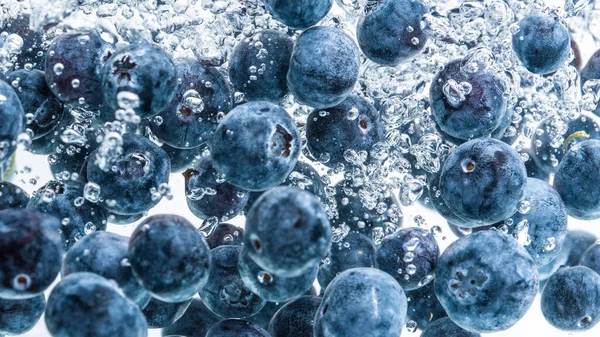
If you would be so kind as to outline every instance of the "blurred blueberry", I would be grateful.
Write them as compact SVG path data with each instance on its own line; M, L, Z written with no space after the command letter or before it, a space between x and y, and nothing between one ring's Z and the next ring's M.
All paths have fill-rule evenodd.
M271 337L268 332L249 321L238 319L225 319L212 326L208 332L207 331L206 337Z
M287 303L285 302L266 302L265 306L258 313L251 317L247 318L250 321L264 329L268 330L269 325L272 318L281 307Z
M16 141L20 133L24 131L24 111L20 100L14 89L7 83L1 80L0 81L0 95L2 98L2 104L0 104L0 119L2 122L0 125L0 163L6 162L12 155L16 149Z
M206 238L208 245L211 250L215 248L220 246L231 245L243 245L243 236L244 230L234 225L226 223L219 223L209 234Z
M331 8L334 0L264 0L267 11L275 18L291 28L302 29L307 28L316 24L324 17L325 17Z
M434 282L430 282L422 287L412 291L408 291L406 294L408 303L407 319L414 321L419 329L424 330L434 322L439 319L447 316L445 310L435 294L434 286Z
M202 157L205 147L201 146L191 149L180 149L172 147L164 143L161 148L166 152L170 160L171 166L171 173L176 173L181 172L188 168L197 160Z
M596 242L587 249L582 256L580 262L579 260L579 265L587 267L593 270L600 275L600 244Z
M30 64L36 69L44 69L47 45L43 31L38 31L30 29L29 21L31 15L22 11L15 17L10 18L10 14L0 25L0 33L5 32L9 34L17 34L23 39L23 46L20 53L17 57L16 67L23 68L28 64ZM0 37L0 46L2 43L2 37Z
M569 230L564 243L569 242L569 251L567 260L565 265L570 266L574 266L578 265L583 255L586 250L597 242L597 237L589 233L584 231L574 230Z
M177 303L173 303L163 302L153 297L142 311L148 323L148 328L153 329L164 328L172 325L183 316L192 303L192 299Z
M211 327L222 319L222 318L211 312L203 303L200 299L194 298L183 316L172 324L166 327L162 331L162 336L174 336L197 337L206 337L206 333Z
M467 331L463 329L457 325L449 318L445 317L435 321L425 329L421 335L421 337L442 337L440 336L449 337L481 337L481 334Z
M29 197L25 191L18 186L9 182L5 181L0 181L0 210L6 209L21 208L26 208L29 201Z
M145 214L141 213L139 214L125 215L113 214L109 214L107 218L108 222L118 225L125 225L130 224L141 219L144 215Z
M589 59L585 66L580 73L580 82L583 87L587 81L596 80L600 80L600 49L595 51ZM594 112L596 115L600 115L600 106L597 106Z
M37 323L44 312L46 303L44 294L41 294L28 299L19 299L15 300L11 299L4 299L0 298L0 334L19 335L31 330Z
M313 334L313 324L314 318L321 301L321 297L311 296L304 296L289 302L279 309L270 322L268 330L272 337L311 337Z

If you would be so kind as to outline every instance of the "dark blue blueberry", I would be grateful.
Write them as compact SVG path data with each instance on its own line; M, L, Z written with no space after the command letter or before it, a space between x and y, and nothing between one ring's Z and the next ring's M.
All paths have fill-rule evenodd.
M20 12L15 18L7 18L2 28L0 28L0 33L5 32L9 34L17 34L23 39L23 46L20 53L17 57L17 63L15 64L17 67L24 68L26 64L30 64L37 69L43 69L47 45L43 31L31 30L29 26L30 14ZM0 46L2 43L2 37L0 37Z
M419 329L424 330L433 322L439 319L447 316L445 310L438 300L434 290L434 282L430 282L422 287L412 291L408 291L406 294L408 303L407 319L414 321Z
M7 299L22 299L34 297L49 287L58 274L62 260L62 253L59 233L60 221L53 216L25 209L5 209L0 212L0 257L0 297Z
M167 154L159 147L148 139L138 135L126 134L122 137L121 153L114 153L119 147L105 139L103 144L90 154L90 159L87 164L87 179L101 186L101 196L104 200L102 206L111 213L124 215L139 214L148 210L157 204L160 200L156 195L161 185L168 183L170 164Z
M215 248L211 252L211 263L208 280L206 284L199 293L200 297L208 307L215 313L226 318L243 318L252 316L262 309L265 305L266 301L250 291L245 287L238 270L238 260L242 246L227 245Z
M175 303L162 302L162 301L152 298L146 307L142 311L148 323L148 327L151 329L165 328L173 324L183 316L192 303L192 299L183 302Z
M572 147L565 155L559 166L554 178L554 186L560 195L566 206L569 215L580 219L591 220L600 217L600 191L596 187L600 182L600 172L598 168L600 164L600 140L593 139L584 141Z
M281 307L287 303L285 302L266 302L265 306L255 315L249 318L248 319L258 326L262 327L263 329L268 330L269 325L272 318Z
M203 153L206 148L204 146L200 146L192 149L180 149L172 147L166 144L162 144L162 149L166 152L169 157L171 165L171 173L181 172L190 167L194 162L202 157Z
M94 232L84 237L75 244L67 253L64 258L61 273L62 277L79 272L89 272L97 274L107 279L114 280L128 297L139 306L143 307L149 303L150 296L138 282L133 275L128 260L128 238L113 233L103 232Z
M333 279L342 272L349 269L360 267L376 267L376 249L371 239L361 234L354 232L350 232L339 242L333 243L327 258L319 267L318 281L323 291Z
M561 268L550 277L543 290L541 298L541 302L542 312L547 321L553 326L561 330L568 331L584 331L593 328L600 320L600 276L594 271L586 267L581 266Z
M527 180L527 172L519 154L507 144L491 138L479 138L465 143L457 148L448 157L443 166L440 176L440 187L441 195L451 211L468 222L460 225L470 227L488 225L505 219L516 212L518 204L523 198Z
M0 210L6 209L21 208L26 208L29 201L29 197L25 191L18 186L9 182L5 181L0 181Z
M217 68L206 66L194 59L176 59L174 62L178 80L177 88L170 102L158 115L163 120L159 123L155 122L148 124L157 138L166 144L175 148L188 149L195 148L207 142L211 137L219 122L219 113L222 115L228 113L233 108L233 91L227 79Z
M263 101L248 103L238 106L228 113L219 125L209 145L215 169L223 174L225 179L233 185L251 191L261 191L278 185L284 181L296 164L301 145L300 136L292 118L282 107Z
M219 322L210 328L205 337L271 337L267 331L249 321L238 319L226 319Z
M66 253L75 243L86 235L96 231L102 231L106 230L107 222L107 217L105 211L99 206L87 200L83 197L84 193L84 187L82 183L78 182L68 182L50 181L45 185L33 194L26 208L50 214L61 220L61 225L60 230L62 238L63 249Z
M428 189L430 200L430 202L435 210L443 217L447 220L452 231L459 237L464 236L461 232L468 231L470 234L470 229L479 225L475 222L466 220L460 217L450 209L449 205L445 202L442 196L442 192L440 186L440 175L442 171L443 165L438 171L431 174L427 177Z
M236 46L229 60L229 77L236 91L243 92L245 101L255 101L262 100L277 103L288 93L288 89L286 76L289 68L290 60L294 43L290 37L281 32L273 30L264 30L258 32L251 37L245 39Z
M481 337L479 333L470 332L461 328L457 325L449 318L445 317L435 321L430 325L422 332L421 337Z
M600 48L592 55L580 73L580 82L583 87L587 81L594 80L600 80ZM595 115L600 115L600 105L594 110Z
M291 28L302 29L310 27L316 24L327 15L333 4L333 0L264 0L265 5L269 13L278 20Z
M49 295L45 315L45 320L48 330L53 337L85 336L90 337L112 337L116 336L143 337L147 336L148 327L145 318L136 304L123 295L122 291L114 283L96 274L83 272L72 274L64 278L57 284Z
M507 111L506 102L503 96L505 89L503 82L492 72L485 70L474 72L468 71L461 60L455 60L446 65L444 69L434 77L430 90L431 111L432 117L441 130L451 136L461 139L470 139L490 135L501 125L505 119L511 119Z
M166 327L162 331L162 336L174 336L197 337L205 337L207 332L211 327L222 319L222 318L216 315L206 307L200 299L194 298L183 316L172 324Z
M533 302L539 288L537 269L534 261L524 248L513 238L497 231L488 230L475 233L459 239L450 245L441 255L435 273L435 293L450 318L462 328L473 332L488 333L506 330L518 322L525 314Z
M311 337L313 334L313 323L315 315L321 303L321 298L314 296L303 296L295 300L289 302L280 309L273 317L269 325L268 330L272 337Z
M139 214L125 215L113 214L109 214L107 218L108 222L118 225L125 225L130 224L141 219L144 215L145 214L141 213Z
M0 125L0 163L6 162L12 155L16 149L16 140L20 133L24 131L24 111L18 95L10 85L0 79L0 119L2 122Z
M102 81L102 91L107 104L115 110L129 108L134 110L138 116L143 118L155 116L166 108L172 100L177 88L177 72L175 66L169 56L163 49L151 43L145 41L127 46L113 54L104 64L101 71Z
M308 29L299 36L294 47L287 76L288 87L297 101L317 109L331 107L341 103L352 91L357 81L360 64L359 50L352 38L338 28L320 26Z
M368 7L366 14L361 17L357 27L357 38L359 46L366 57L376 63L387 66L396 66L419 53L427 41L427 36L421 29L420 23L424 14L428 12L422 1L400 0L380 0L371 2L375 5Z
M244 244L247 248L249 256L260 266L266 270L278 275L295 276L302 274L305 270L316 268L320 262L325 256L331 244L331 231L329 221L320 201L311 193L292 187L276 187L263 194L255 203L247 216L244 237Z
M216 217L221 221L225 221L234 217L242 211L248 200L249 192L230 184L222 179L220 174L216 171L213 161L210 156L206 156L196 162L193 167L187 170L182 174L185 178L185 189L187 205L192 213L199 218L204 219Z
M306 129L307 146L312 156L326 165L332 167L341 163L349 166L344 157L346 150L365 151L369 152L374 144L385 141L384 125L378 111L365 99L355 95L351 95L338 105L324 110L314 109L307 118Z
M354 268L343 272L332 281L325 291L324 296L314 320L314 337L350 337L354 336L389 337L399 337L406 321L407 303L405 294L401 287L389 274L374 268Z
M593 235L584 231L572 230L567 232L567 235L565 240L565 244L568 242L569 251L567 261L564 265L570 266L574 266L578 265L585 251L590 247L597 242L598 239Z
M587 267L591 269L600 274L600 243L596 242L586 250L582 256L580 262L579 260L579 265Z
M18 335L23 334L34 327L44 312L46 303L44 293L32 298L15 300L7 299L0 299L0 334Z
M31 114L31 120L25 116L27 122L23 125L33 132L32 140L39 139L54 129L60 121L64 110L63 105L54 96L46 83L44 71L36 70L18 70L7 74L6 81L12 85L20 99L25 115Z
M244 230L236 226L226 223L219 223L210 233L206 238L206 240L210 249L213 249L220 246L231 245L243 245L243 236Z
M386 272L396 279L404 290L412 290L417 289L429 283L433 278L434 271L436 267L440 253L438 245L434 237L429 231L422 228L415 227L402 229L387 237L382 241L377 251L377 262L378 268Z
M174 303L187 300L204 287L208 279L210 263L210 252L202 233L184 218L176 215L155 215L147 218L140 223L132 235L129 244L129 259L132 271L138 280L152 296L162 301Z
M32 140L31 144L28 150L34 154L43 155L49 155L55 153L56 147L62 142L60 137L66 128L70 126L74 123L74 117L72 116L68 107L65 107L58 123L51 131L42 137ZM28 127L25 123L23 127Z
M58 99L65 104L85 107L92 110L102 107L105 103L102 93L101 78L101 70L104 64L114 51L114 46L105 40L97 30L90 30L63 34L54 39L48 50L45 67L45 75L46 81L51 90Z
M567 28L561 23L559 18L554 15L541 15L533 14L524 18L518 23L519 29L517 33L512 36L512 47L517 57L526 69L535 74L549 74L555 72L568 61L571 51L570 37Z

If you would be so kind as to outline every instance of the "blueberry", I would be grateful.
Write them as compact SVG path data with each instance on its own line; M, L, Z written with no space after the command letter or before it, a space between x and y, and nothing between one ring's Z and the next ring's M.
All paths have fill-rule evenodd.
M226 223L219 223L210 233L206 238L206 240L210 249L213 249L220 246L231 245L243 245L243 236L244 230L234 225Z
M155 215L147 218L140 223L132 235L129 244L129 259L132 271L140 283L153 297L166 302L181 302L189 299L205 285L208 279L210 263L210 252L202 233L184 218L176 215Z
M75 244L67 253L64 258L60 274L64 277L71 274L79 272L89 272L97 274L107 279L114 280L128 297L140 307L147 305L150 300L150 296L138 282L133 275L128 260L128 238L113 233L103 232L94 232L84 237Z
M542 313L548 322L553 326L561 330L568 331L584 331L593 328L600 320L600 276L592 270L586 267L580 266L574 267L566 267L560 269L550 277L543 290L541 300Z
M271 103L260 101L247 103L236 107L226 115L219 125L209 145L215 169L224 175L225 179L232 185L251 191L261 191L279 185L289 175L297 161L300 151L300 136L292 119L284 109Z
M267 11L275 18L291 28L304 29L312 26L316 24L327 15L333 4L333 0L264 0Z
M585 66L580 73L580 83L584 86L587 81L596 80L600 79L600 49L595 51L588 61ZM594 112L596 115L600 115L600 106L597 106Z
M26 208L29 201L29 197L25 191L18 186L6 181L0 181L0 210L6 209L21 208Z
M460 232L456 232L455 230L464 231L469 230L473 227L477 227L478 225L476 221L469 221L458 216L449 206L444 200L442 196L442 192L440 186L440 176L442 172L443 165L438 171L431 174L427 177L428 189L431 203L434 209L443 217L447 220L450 225L451 230L459 237L464 236Z
M60 137L66 128L70 126L74 123L74 117L72 116L68 107L65 107L61 116L56 126L54 126L53 130L49 132L45 135L37 139L33 139L28 150L32 153L40 155L47 155L54 154L58 145L62 142ZM23 127L28 127L25 123Z
M29 26L30 14L20 12L16 17L10 18L10 15L4 23L4 27L0 28L0 33L5 32L9 34L17 34L23 39L23 46L19 55L17 56L18 60L15 66L23 68L28 64L32 65L35 69L43 69L47 45L44 35L42 31L31 30ZM2 38L0 38L0 46L2 43Z
M357 81L360 64L359 50L351 37L338 28L320 26L305 30L298 38L294 47L287 76L288 87L297 101L317 109L331 107L341 103L351 92Z
M313 320L321 302L321 298L314 296L303 296L295 300L289 302L279 309L270 322L268 330L272 337L299 337L312 336L313 330Z
M271 320L278 310L286 304L286 302L266 302L265 306L255 315L247 319L249 320L258 326L262 327L263 329L268 330L269 326Z
M373 268L355 268L347 270L336 277L329 285L325 291L322 301L314 319L314 337L340 337L361 336L384 337L398 337L404 327L407 308L407 303L405 294L401 287L391 276L384 272Z
M349 269L360 267L376 267L376 249L371 239L359 233L350 232L339 242L333 243L327 259L319 266L318 281L323 291L333 279L342 272Z
M461 328L457 325L449 318L445 317L435 321L425 329L421 335L421 337L437 337L441 336L448 337L482 337L479 333L470 332Z
M373 1L374 5L368 8L366 14L361 17L357 27L357 38L359 46L367 58L378 64L389 66L396 66L419 53L427 41L427 36L421 29L420 23L424 14L429 12L422 1L400 0L382 0Z
M595 243L586 250L582 256L579 265L587 267L591 269L600 274L600 261L599 257L600 249L600 243Z
M516 324L525 314L531 305L538 290L538 276L535 262L523 247L513 238L497 231L487 231L474 233L459 239L450 245L441 255L435 273L435 293L450 318L462 328L473 332L488 333L506 330Z
M199 293L201 298L210 310L224 318L242 318L249 317L255 314L263 308L266 301L250 291L245 287L238 270L238 258L243 247L230 245L214 248L211 252L211 265L209 271L208 281Z
M205 156L196 162L193 167L186 170L183 174L185 178L185 188L187 205L192 213L199 218L204 219L216 217L223 222L234 217L242 211L248 200L249 192L234 186L223 180L214 167L214 163L210 156Z
M188 337L205 337L207 332L211 327L222 319L210 311L203 303L200 299L194 298L183 316L172 324L166 327L162 331L162 336L179 336L177 335Z
M249 321L238 319L226 319L219 322L210 328L205 337L271 337L268 332Z
M506 119L510 119L510 115L507 111L506 102L503 96L506 89L502 81L493 72L484 69L474 72L467 68L463 60L455 60L446 65L442 71L436 75L430 88L431 111L432 117L441 130L451 136L461 139L469 139L491 135L502 123Z
M107 218L108 222L118 225L125 225L130 224L137 221L141 219L144 215L145 214L141 213L139 214L125 215L113 214L109 214Z
M524 195L527 179L526 169L518 153L512 148L501 141L489 138L480 138L465 143L457 148L448 157L442 169L440 176L440 189L442 197L450 209L459 217L470 221L461 225L474 227L473 222L479 226L492 224L505 219L514 214L520 201Z
M72 274L64 278L57 284L49 295L45 315L45 320L48 330L53 337L83 336L96 337L122 336L141 337L147 336L147 323L138 307L122 293L116 284L96 274L83 272Z
M192 165L197 160L201 158L206 147L202 146L197 147L192 149L180 149L172 147L164 143L161 148L166 152L170 160L171 166L171 173L175 173L184 171Z
M86 235L96 231L106 231L107 217L103 209L99 206L83 198L84 191L84 187L82 183L76 182L65 182L51 181L35 192L27 206L28 209L34 210L50 214L61 220L62 226L60 227L64 252L68 251L75 243Z
M25 125L23 121L24 111L18 95L9 84L1 80L0 81L0 103L0 119L2 122L0 126L0 163L6 162L12 155L16 149L16 139L23 130Z
M44 71L36 70L17 70L7 74L6 81L14 86L16 94L19 96L25 114L32 114L32 119L23 125L33 132L32 140L39 139L54 129L60 121L64 110L63 106L60 102L52 93L46 83Z
M206 66L194 59L184 59L175 59L174 61L178 84L174 95L167 105L149 125L156 137L168 145L176 148L185 149L195 148L207 142L211 137L218 124L219 114L227 114L233 108L233 91L227 79L217 68ZM159 123L155 121L158 117L163 120Z
M430 282L422 287L412 291L408 291L406 294L408 303L407 315L407 319L414 321L419 329L424 330L434 322L439 319L447 316L445 310L435 294L434 287L434 282Z
M165 302L152 298L146 307L142 311L148 323L148 327L151 329L165 328L173 324L183 316L192 303L192 299L177 303L171 303Z
M0 299L0 334L20 335L32 329L36 324L44 312L46 303L44 294L41 294L34 297L26 299L19 299L15 300L11 299Z
M528 155L528 159L524 162L526 169L528 177L532 178L536 178L547 182L550 180L550 176L548 172L543 169L536 161L534 158L535 157L534 150L529 149L523 152Z
M249 256L260 266L266 270L278 275L295 276L302 274L305 270L315 268L324 257L331 244L331 231L327 215L319 200L310 193L293 187L276 187L265 193L258 199L247 215L244 237L244 244L247 248Z
M102 91L107 104L115 110L129 108L134 110L137 115L143 118L155 116L166 108L170 103L177 88L177 72L175 66L169 56L162 48L145 41L130 45L114 53L104 64L101 71L102 83Z
M593 235L584 231L571 230L567 232L567 235L565 241L565 245L569 243L568 257L565 265L570 266L574 266L578 265L585 251L597 242L597 238Z
M570 43L570 37L567 28L559 20L556 16L532 14L522 19L518 24L519 31L512 36L512 47L517 57L526 69L535 74L549 74L555 72L564 64L568 61L571 52Z
M262 30L252 36L241 41L235 48L229 60L229 77L236 91L243 92L245 101L267 101L278 103L288 93L288 89L286 76L289 68L290 60L294 43L290 37L281 32L273 30Z
M405 228L398 231L383 240L377 251L377 262L378 268L386 272L396 279L404 290L412 290L417 289L425 285L431 281L437 264L440 251L437 242L430 232L422 228Z
M91 30L63 34L54 39L48 50L45 67L45 79L51 90L58 99L65 104L85 107L92 110L101 108L105 103L102 93L101 80L101 70L105 62L114 51L114 46L103 38L97 30Z
M103 143L90 154L90 159L87 164L87 179L101 186L101 195L104 200L102 206L111 213L126 215L143 213L153 207L160 201L160 197L156 197L154 192L158 191L161 185L168 182L170 170L170 164L167 154L159 147L148 139L138 135L126 134L122 136L122 146L114 145L120 143L119 138L115 136L109 143L106 138ZM116 166L116 170L111 169Z
M5 209L0 212L0 232L4 234L0 236L0 279L0 297L7 299L24 299L33 297L39 294L49 287L56 277L60 269L62 254L59 232L60 221L53 216L25 209Z

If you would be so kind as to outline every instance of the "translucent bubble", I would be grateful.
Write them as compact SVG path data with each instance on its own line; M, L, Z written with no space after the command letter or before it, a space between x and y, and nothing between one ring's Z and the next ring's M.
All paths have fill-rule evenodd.
M56 63L53 68L53 72L57 75L61 75L63 73L64 69L64 65L61 63Z

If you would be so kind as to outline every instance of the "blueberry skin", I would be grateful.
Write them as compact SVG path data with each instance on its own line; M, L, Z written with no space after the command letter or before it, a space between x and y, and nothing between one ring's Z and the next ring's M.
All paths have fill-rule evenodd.
M268 330L270 322L272 318L281 307L287 303L285 302L266 302L265 306L255 315L247 319L255 324L266 330Z
M415 321L419 329L424 330L434 322L439 319L447 316L445 310L438 300L434 290L434 282L430 282L422 287L412 291L408 291L406 294L408 303L407 315L407 319Z
M148 323L148 327L151 329L165 328L173 324L183 316L192 303L192 299L177 303L168 303L152 298L146 307L142 311Z
M243 238L244 230L236 226L226 223L219 223L210 233L206 238L207 244L211 250L215 248L220 246L233 245L243 245Z
M490 135L500 126L507 115L506 101L503 97L505 89L501 80L492 73L484 70L469 74L462 69L463 64L462 60L455 60L446 65L444 69L436 75L430 88L431 116L441 130L453 137L460 139L471 139ZM451 79L459 84L465 82L471 84L471 90L469 94L464 95L464 100L457 102L450 100L444 92L444 87Z
M330 107L340 104L351 92L357 81L360 64L359 50L352 38L338 28L319 26L305 30L298 38L294 47L287 76L287 81L290 91L298 102L319 109Z
M239 105L228 113L218 126L212 139L208 144L215 169L224 175L228 183L243 189L251 191L262 191L281 184L293 169L297 161L301 147L300 136L293 120L283 108L268 102L260 101Z
M173 303L180 302L187 300L204 287L208 279L211 260L209 248L202 234L190 223L185 218L175 215L163 215L151 216L142 221L132 234L129 244L129 259L131 268L139 283L154 297L162 301Z
M273 30L262 30L250 37L241 41L234 49L229 61L229 77L236 91L244 93L244 100L249 101L269 101L277 104L289 92L286 78L294 43L289 36L281 32Z
M385 140L385 128L378 111L365 99L355 95L350 95L343 102L333 107L323 110L313 110L307 118L306 129L307 146L312 156L318 159L328 155L330 160L322 162L327 166L332 167L340 163L352 166L344 159L344 152L349 149L357 151L370 151L374 144ZM350 114L358 111L358 117L351 120Z
M479 226L488 225L505 219L516 212L518 203L523 199L527 180L527 172L519 154L508 145L498 140L487 138L479 138L465 143L457 148L448 157L443 166L440 176L440 186L441 196L452 211L461 218L465 219L470 222L461 224L468 227L475 223Z
M568 232L565 240L565 244L569 241L569 251L567 261L564 265L570 266L574 266L578 265L582 257L586 250L596 243L598 239L593 235L589 233L582 231L572 230Z
M62 239L63 251L67 252L77 241L93 231L106 231L107 217L105 211L99 206L84 199L79 207L75 205L77 199L83 197L83 183L71 181L67 182L51 181L35 192L27 206L28 209L34 210L53 215L62 221L69 221L64 223L60 228ZM46 199L53 194L50 200Z
M238 258L242 249L241 246L228 245L215 248L211 252L211 263L208 280L204 287L199 293L200 297L208 307L215 313L226 318L242 318L249 317L255 314L263 308L267 302L246 288L242 280L238 270Z
M0 261L0 297L7 299L24 299L35 297L49 287L56 277L60 269L62 258L62 254L59 231L60 221L53 216L30 210L22 209L8 209L0 211L0 232L4 233L0 237L0 256L4 257Z
M166 108L172 100L177 88L177 71L168 54L159 47L151 43L145 41L140 43L129 45L114 53L104 64L101 71L102 81L102 90L106 103L115 110L120 109L118 95L122 92L129 92L137 95L139 99L139 105L133 109L139 117L146 118L155 116Z
M195 148L207 142L211 137L218 124L218 114L228 113L233 108L233 91L227 79L217 68L206 66L194 59L184 59L174 60L178 84L172 99L164 109L158 114L162 119L162 123L148 123L151 129L158 139L170 146L182 149L190 149ZM192 99L202 99L203 105L201 109L188 102Z
M321 302L321 298L316 296L303 296L295 300L289 302L279 309L270 322L268 331L272 337L300 337L312 336L313 330L313 320Z
M201 146L191 149L180 149L172 147L164 143L161 148L166 152L170 160L171 166L171 173L176 173L181 172L185 170L191 166L195 161L202 157L205 147Z
M600 79L600 49L594 52L588 61L585 66L580 72L580 82L582 86L589 80L593 80ZM595 110L593 114L600 115L600 106L597 106Z
M206 337L271 337L268 332L249 321L238 319L225 319L212 326L208 332L207 331Z
M373 268L354 268L346 271L337 276L329 285L325 291L323 298L314 320L314 337L342 337L361 336L384 337L399 337L406 320L407 303L405 294L401 287L391 276L384 272Z
M46 326L53 337L85 336L94 337L125 336L138 337L147 337L148 326L145 319L137 305L126 297L123 294L116 284L96 274L83 272L72 274L62 279L54 288L49 296L46 308L45 317Z
M60 119L58 123L53 129L52 131L41 137L32 141L29 150L31 153L41 155L47 155L54 154L58 145L63 141L59 138L66 128L74 123L74 117L72 116L68 107L66 107L61 115Z
M478 227L480 225L476 222L466 220L460 217L450 209L449 205L443 200L440 184L440 177L443 167L443 163L441 167L438 171L431 174L427 177L428 189L430 200L433 207L444 219L446 219L452 231L459 237L464 236L454 229L458 229L460 231Z
M428 10L421 1L401 0L385 0L378 2L377 6L361 17L357 27L357 38L359 46L367 58L378 64L389 66L396 66L419 53L428 40L427 35L420 29L420 22L423 16ZM419 39L417 44L413 43L414 38Z
M64 104L76 106L82 106L92 110L98 109L105 105L104 98L102 94L101 75L101 70L104 64L114 51L114 46L103 39L96 30L61 34L53 40L48 49L45 67L45 79L52 92ZM74 80L79 81L78 85L73 86Z
M113 233L103 232L94 232L84 237L75 244L67 253L64 258L61 270L62 277L79 272L89 272L97 274L109 280L114 280L127 296L140 307L147 305L151 297L137 281L133 275L131 267L126 264L128 260L128 238Z
M22 131L24 131L24 120L23 122L24 111L22 105L18 96L11 86L7 83L1 80L0 81L0 93L4 98L4 102L0 106L0 120L2 120L2 125L0 125L0 163L7 161L12 155L16 149L16 142L17 138Z
M244 237L244 244L248 251L249 256L260 266L266 270L278 275L295 276L302 274L305 270L317 267L319 263L325 256L331 245L331 231L327 214L319 200L310 193L293 187L276 187L263 194L255 203L247 216Z
M115 165L118 171L103 171L92 159L87 162L87 175L88 181L96 183L101 186L101 195L105 199L101 206L112 213L124 215L140 214L154 207L161 200L152 197L151 188L158 189L159 185L168 183L170 168L169 158L164 151L150 140L141 136L132 134L124 134L123 139L122 153L116 160ZM99 148L90 154L90 158L97 158Z
M488 333L506 330L516 324L525 314L531 305L538 291L538 276L535 262L527 252L515 239L500 232L487 230L475 233L459 239L450 245L442 254L438 262L435 274L434 286L437 297L451 319L462 328L473 332ZM511 261L508 265L505 261Z
M246 247L240 252L239 263L239 272L246 287L251 291L267 301L274 302L285 302L305 294L311 287L317 275L318 267L316 266L305 271L301 274L297 276L288 276L287 274L277 275L265 270L256 264L249 256Z
M441 336L448 337L481 337L481 334L467 331L463 329L457 325L449 318L445 317L435 321L422 332L421 337L437 337Z
M593 328L600 320L600 276L592 270L586 267L580 266L574 267L567 267L559 269L547 282L542 292L541 301L542 312L545 318L550 324L558 329L565 331L584 331Z
M318 275L318 281L323 291L333 279L342 272L349 269L360 267L376 267L376 249L371 239L361 234L354 232L350 232L339 242L333 244L328 255L328 262L320 264Z
M333 0L264 0L267 11L276 19L291 28L300 29L304 29L312 26L318 23L321 19L325 17L332 7Z
M32 298L18 300L4 299L0 299L0 334L20 335L32 329L37 323L44 312L46 303L44 293Z
M183 316L172 324L166 327L162 331L162 336L175 336L179 335L187 337L205 337L207 332L211 327L222 319L222 318L211 312L203 303L200 299L194 298Z
M186 199L188 207L195 216L201 219L206 219L212 217L217 217L220 221L225 221L234 217L242 211L248 200L249 192L234 186L225 181L222 181L220 174L216 171L213 161L210 156L205 156L196 162L195 165L184 172Z
M558 70L561 66L567 62L570 56L570 37L567 28L555 17L547 15L537 15L533 14L524 18L518 23L519 29L518 33L512 36L512 47L517 57L523 64L526 69L535 74L549 74Z
M60 102L52 93L46 82L44 72L35 69L30 71L21 69L9 73L6 78L7 83L11 83L15 89L15 91L20 100L25 114L32 114L34 118L29 124L22 124L33 132L32 140L39 139L54 129L60 121L64 110L63 106Z
M22 209L26 207L29 201L29 197L25 191L16 185L6 181L2 181L0 184L0 210L7 209L11 209L18 208Z
M596 243L586 249L579 262L579 265L587 267L591 269L600 274L600 244Z
M433 235L428 231L424 229L415 227L401 229L383 240L377 251L377 262L378 268L386 272L396 279L404 290L415 290L429 283L433 278L434 271L436 267L440 253L438 245Z

